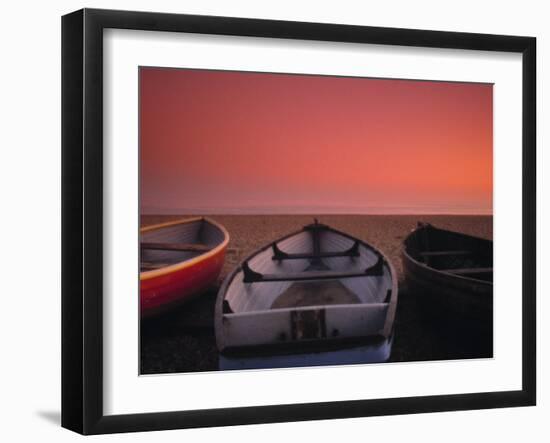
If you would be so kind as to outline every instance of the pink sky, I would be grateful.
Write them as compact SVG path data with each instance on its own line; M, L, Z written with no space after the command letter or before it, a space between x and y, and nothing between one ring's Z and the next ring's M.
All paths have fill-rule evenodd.
M492 213L492 85L419 81L393 80L153 68L140 68L141 213L301 213Z

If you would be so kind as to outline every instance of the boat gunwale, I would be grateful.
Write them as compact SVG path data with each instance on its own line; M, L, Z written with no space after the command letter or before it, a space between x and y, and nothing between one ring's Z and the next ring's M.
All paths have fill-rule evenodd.
M254 251L239 263L224 280L218 292L215 307L215 332L216 342L219 350L223 351L226 349L222 332L223 328L221 324L226 313L223 313L223 301L228 288L238 273L242 271L242 264L248 261L257 255L272 247L273 243L278 243L306 231L305 226L303 228L292 232L264 245L260 248ZM389 302L385 303L388 305L384 326L379 336L388 339L392 334L397 302L398 288L396 271L393 265L386 255L379 249L371 245L365 241L327 225L325 229L354 241L357 241L368 249L372 250L378 253L383 259L390 272L391 284L391 296ZM314 306L287 308L290 310L295 310L301 308L313 309L311 308L327 305L314 305ZM360 306L364 304L343 305L346 306ZM265 310L257 312L267 312L270 310Z
M317 308L327 310L334 308L338 309L347 308L354 308L358 309L361 308L374 306L379 307L388 306L390 302L377 302L375 303L347 303L323 305L313 305L289 307L277 308L270 309L264 310L257 310L241 312L224 313L223 315L232 318L241 316L254 315L273 312L281 313L279 312L306 311L310 310L313 308Z
M247 357L252 356L256 357L295 354L306 354L314 352L332 352L338 350L352 349L357 347L370 346L382 346L387 343L391 343L393 339L393 335L387 336L379 334L373 334L366 336L344 337L333 337L300 341L300 349L297 349L296 342L283 342L247 345L228 346L220 350L226 358L232 358Z
M429 272L451 279L458 283L464 283L475 284L489 288L493 286L493 282L489 282L485 280L482 280L457 274L443 270L439 270L428 265L416 259L408 253L406 243L411 236L417 234L419 231L428 227L441 231L449 232L453 234L458 235L476 240L486 241L490 242L491 240L451 230L439 228L429 224L418 227L412 230L402 242L402 257L417 266Z
M226 248L230 240L230 235L224 226L209 217L201 217L201 216L171 221L140 228L140 234L168 227L193 223L199 221L207 222L219 229L223 233L224 237L223 241L214 248L197 256L157 269L148 271L140 272L140 282L163 276L188 268L206 260L214 256Z

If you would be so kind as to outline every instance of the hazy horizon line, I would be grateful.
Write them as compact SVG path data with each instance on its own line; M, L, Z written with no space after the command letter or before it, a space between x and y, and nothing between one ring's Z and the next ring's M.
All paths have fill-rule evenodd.
M247 216L333 216L337 215L350 216L434 216L484 216L491 217L495 214L486 212L411 212L405 213L394 212L390 213L386 212L356 213L350 212L299 212L292 213L284 212L268 213L254 212L244 213L234 212L230 213L226 212L215 212L207 213L199 211L195 212L141 212L139 216L240 216L238 215Z
M309 206L299 207L286 205L277 207L266 207L255 205L256 206L236 207L200 207L178 208L167 208L147 206L140 208L140 215L194 215L198 214L205 215L309 215L313 214L334 215L451 215L494 215L492 210L468 207L460 208L455 207L451 208L438 206L414 207L401 206L389 207L380 206L364 207L345 206L339 207L329 206Z

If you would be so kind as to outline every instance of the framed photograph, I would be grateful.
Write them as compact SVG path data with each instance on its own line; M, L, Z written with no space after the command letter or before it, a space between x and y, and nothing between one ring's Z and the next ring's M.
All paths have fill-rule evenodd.
M251 19L83 9L62 17L62 254L62 426L80 433L92 434L536 405L536 273L535 38Z

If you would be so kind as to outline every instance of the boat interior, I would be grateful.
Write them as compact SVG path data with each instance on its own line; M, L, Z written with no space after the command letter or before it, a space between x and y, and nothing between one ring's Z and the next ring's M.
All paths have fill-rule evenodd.
M306 227L301 231L268 246L244 262L240 270L236 272L226 290L223 307L225 313L240 313L310 306L344 305L359 304L388 303L391 295L392 282L391 271L381 254L359 241L320 224L314 224Z
M140 271L143 272L157 269L189 260L211 250L224 241L225 236L223 231L215 225L204 219L193 220L149 230L145 230L140 233Z
M491 282L493 278L493 246L492 241L440 229L424 224L405 240L406 252L415 260L437 270L459 276Z

